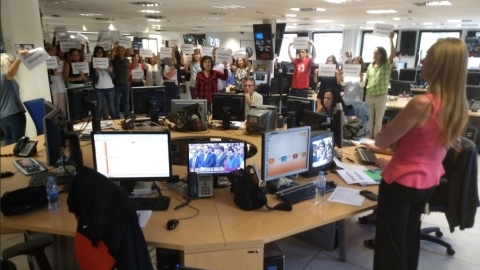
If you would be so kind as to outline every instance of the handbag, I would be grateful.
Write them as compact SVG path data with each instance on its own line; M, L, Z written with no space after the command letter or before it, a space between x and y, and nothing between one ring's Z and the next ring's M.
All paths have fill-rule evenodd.
M28 187L22 188L12 191L5 192L1 198L1 211L5 216L9 216L26 213L42 208L46 206L48 202L47 197L45 186L36 186L34 187Z
M234 203L240 208L247 211L255 210L265 206L269 210L292 211L292 203L280 203L273 207L269 207L266 195L266 189L265 185L259 185L259 181L256 175L255 170L250 164L246 169L241 169L230 172L227 176L231 183L231 187L230 191L234 194Z
M203 131L207 130L208 126L206 119L206 117L201 109L200 104L196 103L185 107L180 110L169 113L166 117L169 121L175 124L174 129L178 131Z

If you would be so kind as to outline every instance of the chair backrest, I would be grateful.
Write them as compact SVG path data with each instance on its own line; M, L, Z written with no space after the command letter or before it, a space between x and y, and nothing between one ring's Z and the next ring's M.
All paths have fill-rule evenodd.
M39 99L35 99L23 102L33 121L35 125L37 133L37 135L40 135L44 133L43 120L45 116L44 101L46 100L43 98L37 98Z
M361 101L345 101L347 107L351 106L353 107L354 115L361 120L363 126L361 130L358 132L356 137L365 137L369 135L369 129L368 131L369 121L369 114L368 107L366 103Z

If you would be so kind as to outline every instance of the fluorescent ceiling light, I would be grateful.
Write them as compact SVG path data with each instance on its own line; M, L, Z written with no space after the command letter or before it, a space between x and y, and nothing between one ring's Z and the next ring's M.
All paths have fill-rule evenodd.
M431 22L424 22L423 25L427 25L425 26L429 25L433 25L433 23Z
M451 6L452 4L448 1L433 1L431 2L426 2L425 5L428 6Z
M235 9L239 8L242 9L246 8L244 6L236 5L216 5L211 7L222 9Z
M82 27L83 31L87 31L87 27L86 29L85 25L82 25Z
M139 12L152 14L159 13L161 12L157 10L140 10Z
M397 13L397 11L396 10L388 9L386 10L367 10L366 13L371 14L388 14Z
M460 23L463 21L460 19L450 19L452 20L447 20L448 23Z
M297 17L297 15L295 14L285 14L285 17L290 18Z
M161 22L161 20L159 19L147 19L147 21L152 22Z
M393 17L395 18L391 18L396 21L399 21L402 20L398 17Z
M346 3L348 1L346 0L323 0L326 2L336 4Z
M108 28L108 29L112 31L116 30L116 28L112 25L114 24L110 24Z
M286 28L297 28L297 26L291 25L287 25Z
M313 22L318 23L329 23L334 22L334 20L326 19L322 19L320 20L316 20Z
M313 11L321 12L322 11L326 11L326 9L318 7L308 7L304 8L290 8L290 10L295 11L300 11L304 12Z
M290 10L295 11L300 11L300 8L290 8Z
M86 17L91 16L100 16L103 14L88 13L81 13L83 14L78 14L82 16L88 16Z

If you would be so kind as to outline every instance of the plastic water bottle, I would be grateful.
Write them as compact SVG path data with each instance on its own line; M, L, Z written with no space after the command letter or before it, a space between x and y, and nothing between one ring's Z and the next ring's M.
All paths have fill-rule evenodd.
M324 198L326 186L326 180L323 171L320 171L315 182L316 187L315 204L323 204L324 202Z
M53 176L49 176L47 179L46 188L47 197L48 201L48 207L50 212L55 212L59 211L60 207L59 200L59 194L55 180Z

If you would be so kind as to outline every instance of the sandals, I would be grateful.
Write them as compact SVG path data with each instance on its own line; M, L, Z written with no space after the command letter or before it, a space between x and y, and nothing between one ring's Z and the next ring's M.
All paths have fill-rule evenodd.
M369 224L374 224L376 223L376 219L369 219L369 218L368 214L367 216L363 216L358 218L359 223L362 224L366 225Z
M366 247L373 250L375 249L375 240L373 237L372 239L364 240L364 243L365 247Z

